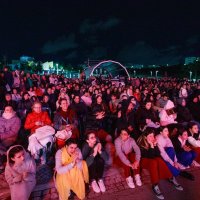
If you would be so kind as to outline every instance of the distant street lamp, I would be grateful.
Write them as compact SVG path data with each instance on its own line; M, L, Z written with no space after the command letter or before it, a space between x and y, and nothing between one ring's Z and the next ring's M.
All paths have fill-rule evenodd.
M192 71L189 72L190 76L190 81L192 78Z
M134 69L134 78L136 75L136 71Z
M152 71L150 71L150 74L152 78Z
M58 63L56 63L56 69L58 75Z
M156 78L157 80L157 75L159 71L156 71Z

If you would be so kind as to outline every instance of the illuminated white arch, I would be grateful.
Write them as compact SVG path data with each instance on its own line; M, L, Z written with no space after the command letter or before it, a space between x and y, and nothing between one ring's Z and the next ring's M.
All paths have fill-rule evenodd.
M130 77L130 76L125 66L124 67L121 63L111 60L105 60L107 61L103 61L99 63L95 66L93 68L91 72L90 71L90 76L92 76L95 69L101 65L102 64L111 62L112 63L118 64L120 66L124 69L129 79Z

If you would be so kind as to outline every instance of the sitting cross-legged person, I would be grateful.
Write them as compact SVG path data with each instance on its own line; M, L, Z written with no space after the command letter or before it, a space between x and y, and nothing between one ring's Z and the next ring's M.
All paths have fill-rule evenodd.
M129 131L125 129L122 129L118 138L115 139L115 145L116 151L118 158L118 162L119 160L120 164L124 170L125 175L127 184L131 188L135 188L135 184L134 184L132 176L132 172L134 173L136 184L137 186L141 186L142 184L140 177L140 161L141 153L139 148L134 139L130 137Z
M160 180L163 179L169 179L172 183L176 183L176 179L173 176L168 167L164 161L161 157L159 147L158 149L157 142L155 136L155 130L151 128L147 128L144 133L140 136L138 140L138 144L141 150L141 168L149 171L152 185L152 189L156 196L160 199L164 199L164 197L160 190L159 186L158 185ZM177 184L174 186L177 187Z
M85 183L88 183L89 179L88 172L88 168L86 162L82 160L82 155L80 150L77 146L77 143L75 139L70 138L66 141L66 145L61 149L57 151L55 158L56 164L55 168L57 173L56 174L56 187L58 191L60 200L66 200L69 198L70 194L70 190L71 190L76 194L79 199L84 199L85 197Z
M85 144L84 144L82 149L83 159L86 160L88 167L89 171L89 175L92 188L93 188L94 192L99 193L101 190L101 192L105 192L106 190L103 180L103 174L105 165L105 161L107 161L108 157L107 153L104 150L101 143L97 139L94 131L89 131L91 132L87 133L86 140ZM97 183L96 181L98 181L98 185Z

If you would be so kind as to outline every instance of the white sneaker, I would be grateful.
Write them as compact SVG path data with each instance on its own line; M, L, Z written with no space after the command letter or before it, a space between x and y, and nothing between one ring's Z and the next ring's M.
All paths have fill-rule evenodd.
M141 179L139 174L136 174L135 177L136 185L138 186L142 186L142 184Z
M192 166L196 167L200 167L200 164L194 160L193 159Z
M168 180L174 185L177 190L182 191L183 191L183 187L178 183L175 177L173 177Z
M106 190L104 183L102 179L101 178L98 182L99 187L101 191L101 192L105 192Z
M135 189L135 183L134 185L133 179L130 175L127 179L126 177L126 181L129 187L133 189L134 187Z
M94 192L99 193L100 193L100 189L95 179L94 181L92 181L91 185Z
M162 200L164 199L164 197L161 192L158 185L156 185L152 187L153 192L154 192L157 197L158 198Z

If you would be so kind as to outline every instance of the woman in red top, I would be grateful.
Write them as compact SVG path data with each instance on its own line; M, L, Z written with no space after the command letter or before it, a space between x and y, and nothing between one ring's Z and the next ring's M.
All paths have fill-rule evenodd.
M25 122L24 128L30 130L31 134L29 138L29 142L28 149L31 153L35 159L41 159L41 163L44 164L46 163L46 149L48 149L53 143L53 139L52 135L55 131L54 130L51 126L52 123L50 118L47 112L42 111L41 103L39 102L34 102L33 106L32 107L32 112L28 114L26 119ZM44 127L43 128L43 129L40 128Z
M24 128L30 130L32 135L34 133L36 129L46 125L51 125L51 123L52 123L50 118L47 112L43 112L42 110L41 103L39 102L34 102L33 106L32 107L32 112L28 114L25 122Z

